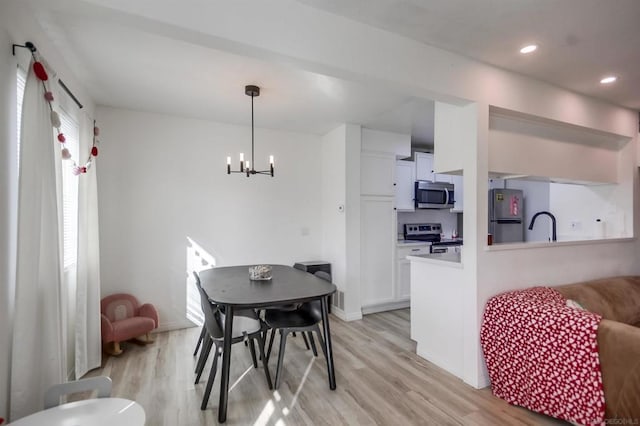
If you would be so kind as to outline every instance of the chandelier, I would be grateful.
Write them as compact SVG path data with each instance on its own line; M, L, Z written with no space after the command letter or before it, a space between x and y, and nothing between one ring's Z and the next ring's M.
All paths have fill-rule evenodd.
M242 173L249 177L252 175L261 174L274 176L274 159L273 155L268 156L270 165L269 170L259 171L255 170L254 153L254 98L260 95L260 87L253 85L247 85L245 88L245 94L251 97L251 161L244 161L244 153L241 153L239 158L240 162L239 170L231 170L231 157L227 156L227 174L236 173Z

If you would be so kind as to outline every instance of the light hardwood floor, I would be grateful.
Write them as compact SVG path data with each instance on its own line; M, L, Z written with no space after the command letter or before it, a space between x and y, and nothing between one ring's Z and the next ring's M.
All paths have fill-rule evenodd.
M508 404L494 397L488 389L476 390L415 354L415 343L409 339L409 309L364 316L363 320L346 323L334 317L331 322L337 382L337 390L329 390L324 357L314 358L311 351L306 351L301 337L288 338L282 383L278 391L268 391L262 367L253 369L249 350L241 344L233 345L227 424L232 425L361 425L405 425L422 424L445 425L472 425L565 424L558 421ZM147 425L208 425L217 423L217 411L219 391L219 370L207 409L201 412L200 407L210 363L206 367L200 385L194 385L195 359L192 354L200 329L193 328L156 334L156 342L147 346L127 343L121 357L104 356L102 368L93 371L87 376L108 375L113 379L113 396L128 398L137 401L146 409ZM278 344L277 339L269 366L274 378Z

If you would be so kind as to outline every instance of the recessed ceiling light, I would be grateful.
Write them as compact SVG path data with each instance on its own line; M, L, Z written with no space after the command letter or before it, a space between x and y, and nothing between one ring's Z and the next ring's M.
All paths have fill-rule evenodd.
M601 84L609 84L614 83L617 79L617 77L615 76L609 76L602 78L600 81Z
M538 46L534 44L529 45L525 46L524 47L520 49L520 53L525 54L531 53L537 50Z

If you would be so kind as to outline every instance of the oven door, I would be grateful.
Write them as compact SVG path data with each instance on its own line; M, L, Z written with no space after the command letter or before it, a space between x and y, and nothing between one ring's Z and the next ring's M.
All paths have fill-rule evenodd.
M430 253L432 254L453 253L460 253L461 249L461 245L432 245L430 248Z

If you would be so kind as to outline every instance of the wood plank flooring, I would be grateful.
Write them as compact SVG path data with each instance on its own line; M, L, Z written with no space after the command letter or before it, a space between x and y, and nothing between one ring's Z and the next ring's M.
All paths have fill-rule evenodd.
M508 404L494 397L488 389L476 390L415 354L415 343L409 339L409 309L366 315L363 320L346 323L334 317L331 322L336 370L337 390L331 391L328 386L325 361L320 352L318 359L305 349L301 336L288 339L281 387L276 391L268 391L262 366L254 370L248 349L241 344L233 345L227 424L232 425L479 425L540 425L565 423ZM191 328L156 334L156 342L147 346L125 343L123 354L117 358L104 355L102 367L91 372L88 376L107 375L113 379L113 396L136 400L146 409L147 425L216 425L219 391L219 370L206 411L201 411L200 406L210 366L209 361L199 385L194 385L195 359L192 355L200 328ZM278 342L277 338L270 364L271 375L275 377Z

